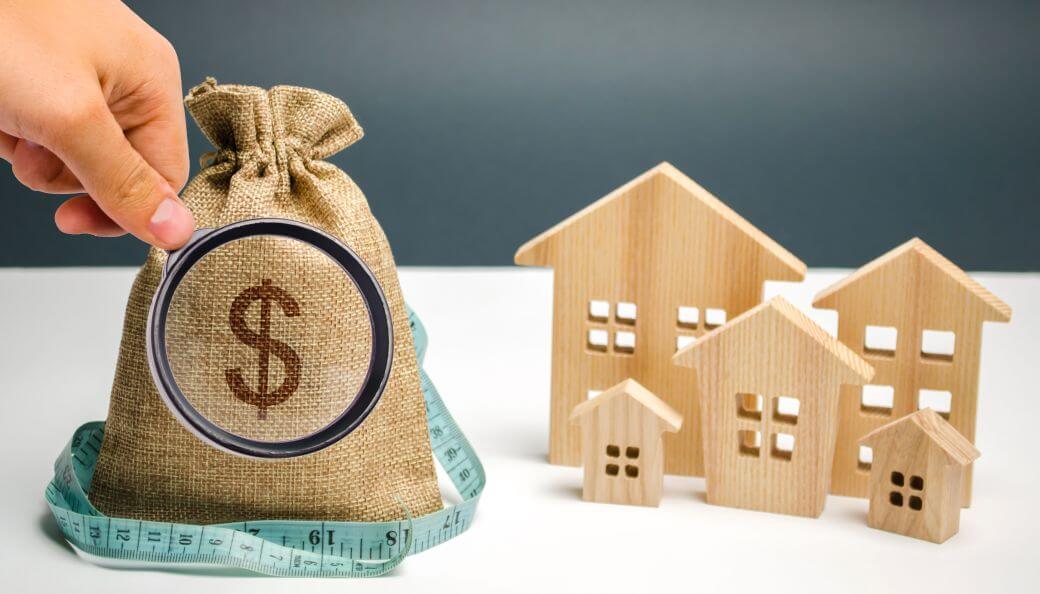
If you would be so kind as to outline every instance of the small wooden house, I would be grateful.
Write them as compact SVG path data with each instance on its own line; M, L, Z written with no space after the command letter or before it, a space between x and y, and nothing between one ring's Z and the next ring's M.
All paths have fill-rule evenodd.
M761 302L765 280L802 281L806 268L802 262L670 164L663 162L521 246L515 256L516 264L554 268L552 371L549 462L576 466L582 458L577 428L566 422L572 410L591 395L633 377L677 410L686 421L680 434L666 436L665 470L668 474L701 475L703 470L695 376L692 370L671 365L671 356L682 346Z
M866 498L872 455L870 448L859 444L861 438L886 423L927 407L933 408L971 442L975 440L982 327L986 321L1009 322L1012 309L920 239L914 238L871 262L816 296L813 307L838 310L838 338L867 360L877 370L874 379L866 386L845 386L842 391L831 493ZM970 506L972 473L970 467L963 482L962 505Z
M865 361L830 335L780 296L758 306L708 334L675 355L675 362L695 369L701 395L707 500L712 504L813 517L822 513L829 484L836 432L839 387L844 384L864 384L874 372Z
M662 400L635 381L629 379L576 406L570 417L571 422L581 426L584 473L583 500L598 502L657 506L661 499L664 466L663 433L679 431L683 418Z
M872 448L874 455L868 486L870 504L867 523L872 527L941 544L958 532L961 506L961 486L967 476L967 470L980 453L964 436L932 409L925 408L881 427L864 437L859 443Z

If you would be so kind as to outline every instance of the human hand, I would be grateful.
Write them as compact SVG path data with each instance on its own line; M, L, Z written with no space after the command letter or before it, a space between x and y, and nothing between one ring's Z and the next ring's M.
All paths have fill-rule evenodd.
M83 193L67 200L55 211L55 224L65 233L116 236L129 232L145 242L167 250L182 246L195 228L192 215L175 194L186 182L189 166L179 66L173 46L123 4L114 0L0 0L0 157L9 162L18 181L37 191L58 194Z

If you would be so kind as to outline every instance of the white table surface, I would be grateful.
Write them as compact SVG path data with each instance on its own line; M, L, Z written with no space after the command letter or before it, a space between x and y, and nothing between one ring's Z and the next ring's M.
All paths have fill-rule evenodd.
M1040 358L1040 274L977 274L976 278L1015 309L1011 325L986 325L982 365L975 504L962 513L960 534L940 546L867 528L865 500L831 496L820 519L807 519L706 505L703 479L666 477L664 499L657 509L585 503L580 500L581 470L546 464L550 365L551 274L547 271L508 269L404 269L401 274L407 300L423 318L431 337L426 367L486 465L489 483L473 528L458 539L409 559L388 577L365 581L259 579L239 574L198 575L147 570L133 571L98 568L80 559L60 537L42 497L55 455L79 423L105 418L126 299L134 271L128 269L0 270L0 393L2 438L0 508L0 590L10 592L71 590L116 592L269 591L505 592L562 591L637 592L796 591L803 592L993 592L1040 591L1040 481L1038 475L1040 398L1035 375ZM846 271L812 271L804 284L769 284L766 296L781 294L806 311L815 292L841 277ZM814 319L833 329L836 316L813 310Z

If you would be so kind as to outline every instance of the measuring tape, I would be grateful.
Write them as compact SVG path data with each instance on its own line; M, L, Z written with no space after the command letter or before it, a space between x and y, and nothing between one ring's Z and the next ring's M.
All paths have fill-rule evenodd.
M196 525L115 518L103 515L89 502L89 491L104 432L104 422L92 422L79 427L55 463L55 475L46 488L46 499L66 539L84 554L95 557L133 561L155 566L198 565L238 568L275 576L326 577L374 577L387 573L401 563L408 554L420 552L458 536L471 525L485 481L485 472L475 452L453 419L422 366L427 344L427 334L418 317L409 309L409 320L414 337L432 451L463 499L462 503L413 519L405 507L405 520L384 522L329 522L269 520L207 525Z

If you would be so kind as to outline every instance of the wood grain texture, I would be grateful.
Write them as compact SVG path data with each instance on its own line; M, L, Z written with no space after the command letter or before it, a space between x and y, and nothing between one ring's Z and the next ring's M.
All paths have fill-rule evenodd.
M869 509L868 526L940 544L958 532L963 482L967 479L966 471L980 454L969 441L932 409L926 408L880 427L863 438L860 443L873 449L874 455L868 482Z
M889 387L893 390L891 408L862 405L862 389L852 386L843 387L839 411L839 426L831 493L865 498L868 494L869 465L859 462L859 441L863 436L893 420L912 413L921 407L920 390L934 390L949 393L949 411L943 413L952 425L971 442L975 441L982 325L986 321L1009 322L1011 308L973 280L959 268L921 240L914 238L864 266L848 277L817 295L813 307L838 310L838 338L869 361L878 370L871 384ZM930 356L922 353L922 338L925 330L953 332L953 356ZM865 331L867 326L896 328L896 342L894 352L866 348ZM962 506L970 506L972 470L967 468L962 486Z
M659 505L663 487L664 464L663 433L678 431L683 423L681 415L634 380L626 380L603 393L576 406L570 418L571 422L580 426L582 441L582 457L584 469L583 499L587 501L652 506Z
M871 366L782 298L778 297L756 307L683 349L674 357L675 363L696 369L700 390L708 503L779 513L815 517L822 513L830 479L837 425L839 387L843 384L864 384L874 374ZM798 400L797 413L783 407L782 398ZM783 436L793 437L793 444L786 444ZM761 442L748 438L758 432Z
M634 378L677 410L685 420L682 431L665 437L665 471L670 474L701 475L704 467L694 371L670 364L680 337L700 337L710 328L705 319L708 308L723 310L730 319L761 302L765 279L795 281L804 279L804 264L671 165L662 163L523 245L514 258L518 265L549 266L555 269L549 462L575 466L581 461L581 445L577 429L567 422L569 413L593 391L601 391L628 378ZM698 308L698 322L679 323L679 307ZM606 318L590 317L590 302L596 300L609 304ZM606 332L607 343L601 347L589 348L589 331ZM618 304L633 304L636 309L635 320L618 319ZM632 349L618 342L618 333L630 333L635 342Z

